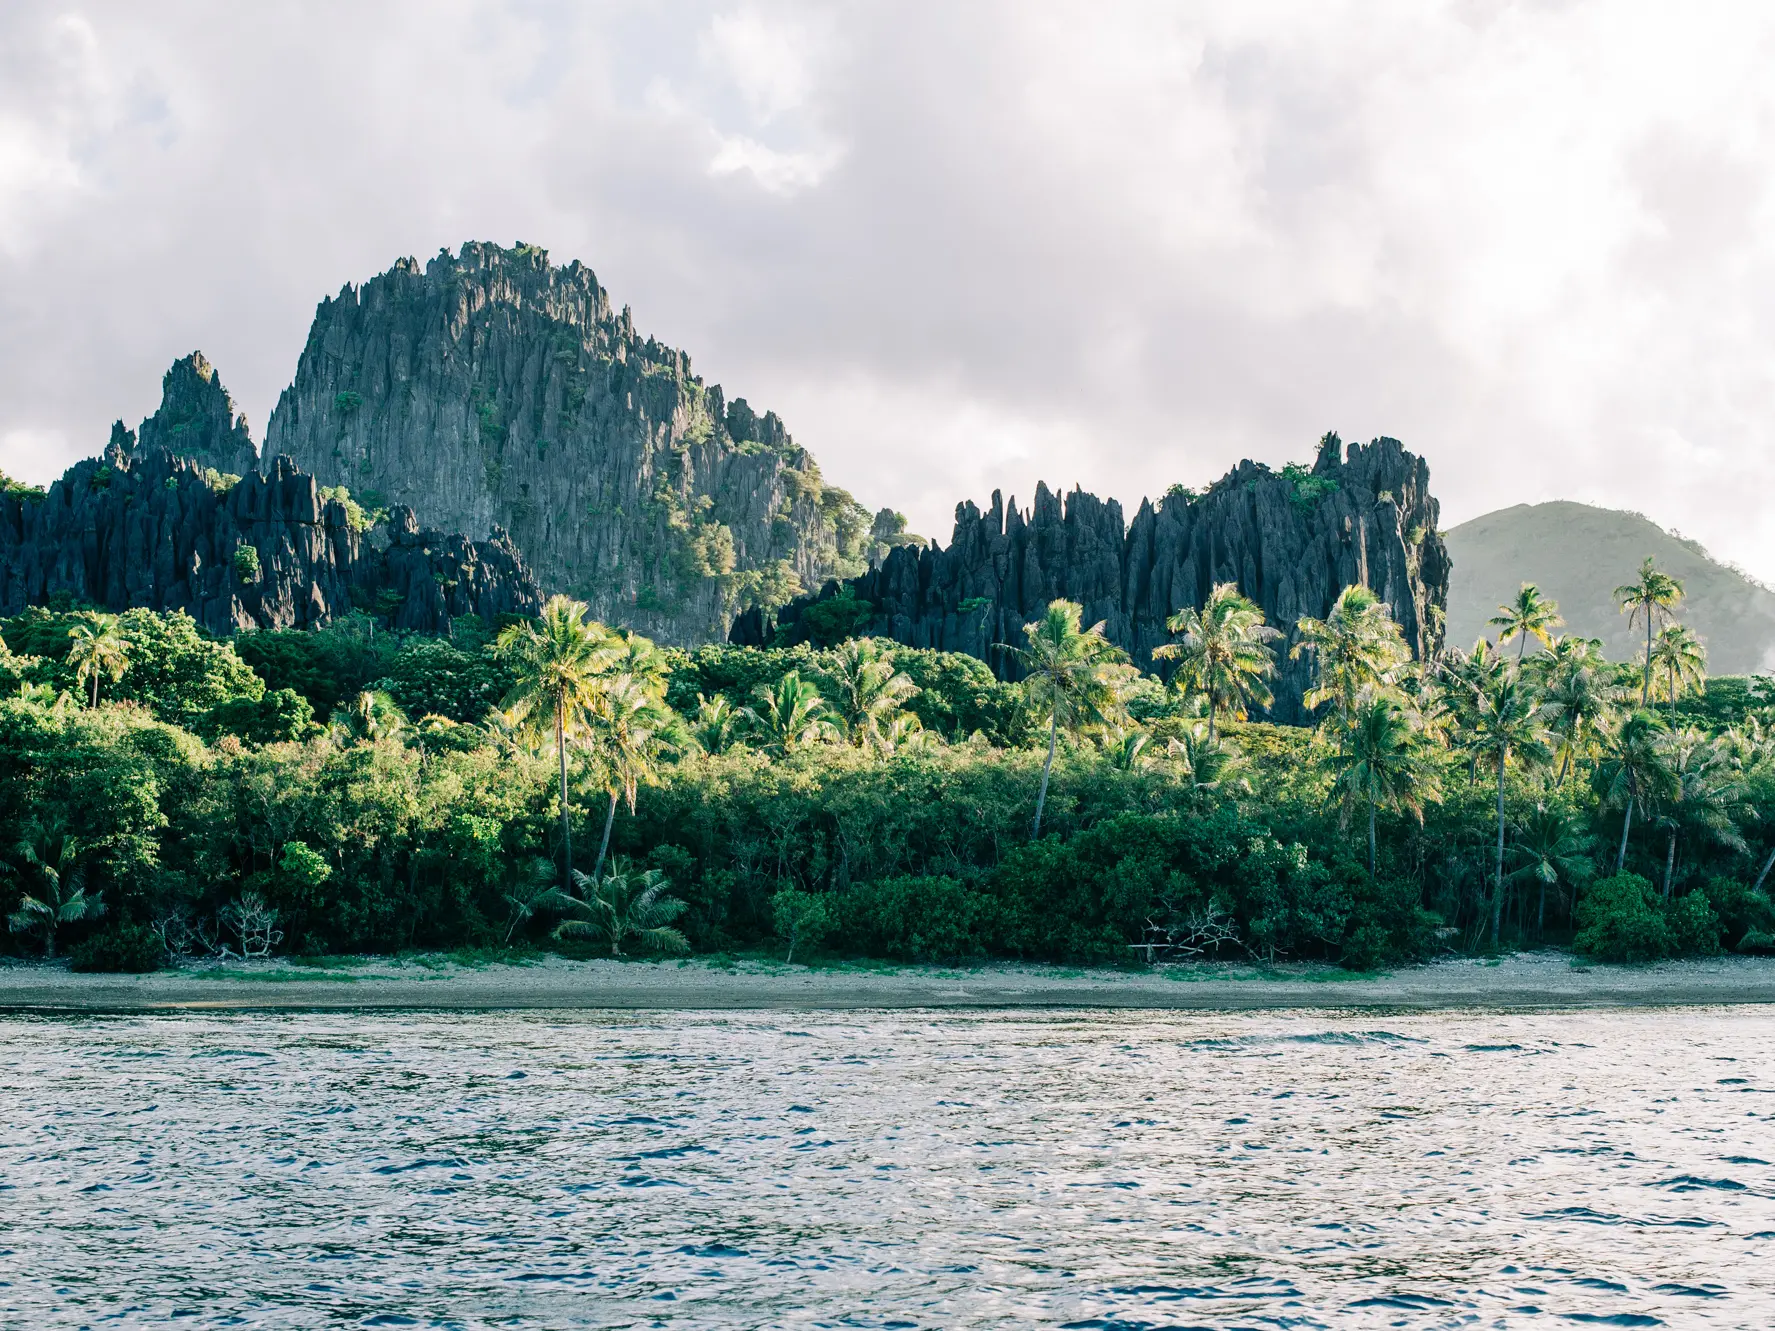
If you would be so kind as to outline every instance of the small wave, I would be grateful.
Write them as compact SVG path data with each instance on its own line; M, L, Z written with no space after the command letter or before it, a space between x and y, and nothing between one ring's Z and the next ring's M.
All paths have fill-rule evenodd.
M1653 1287L1653 1292L1686 1297L1711 1298L1723 1297L1727 1291L1721 1286L1711 1286L1699 1287L1673 1283L1663 1283Z
M382 1175L395 1175L430 1168L464 1168L468 1166L468 1161L454 1157L434 1159L421 1159L400 1165L387 1165L376 1168L373 1172Z
M1566 1313L1561 1315L1567 1320L1586 1324L1627 1327L1648 1327L1666 1325L1661 1319L1645 1314L1627 1313L1611 1314Z
M1384 1307L1418 1311L1434 1308L1454 1306L1451 1302L1424 1295L1396 1294L1362 1299L1347 1306L1351 1309L1377 1307Z
M1746 1191L1748 1186L1733 1179L1710 1179L1686 1174L1647 1185L1647 1186L1668 1188L1679 1193L1708 1189L1733 1192Z

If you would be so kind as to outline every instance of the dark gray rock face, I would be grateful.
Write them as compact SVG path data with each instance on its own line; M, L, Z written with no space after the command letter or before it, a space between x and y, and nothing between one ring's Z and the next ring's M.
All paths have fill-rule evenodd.
M344 484L370 505L404 502L437 526L468 531L505 526L546 587L587 601L596 616L677 644L719 639L742 604L779 605L802 588L862 571L869 561L871 516L844 492L824 485L817 468L773 413L761 415L692 375L688 356L637 333L626 309L617 314L591 270L576 262L557 268L539 248L470 244L420 265L411 259L320 304L292 385L282 395L268 427L266 454L288 454L327 485Z
M199 350L174 363L163 378L163 398L157 413L143 421L133 444L119 422L113 429L112 442L144 452L159 448L190 458L225 475L244 476L258 469L259 459L245 416L239 413L215 370Z
M186 611L204 628L219 635L241 628L316 627L360 607L377 610L395 628L428 633L447 633L453 617L472 613L490 621L500 613L535 614L541 603L535 582L502 532L485 543L419 530L411 510L397 508L390 517L388 546L379 549L352 527L346 506L319 494L313 477L299 471L288 457L274 458L264 475L250 472L229 487L200 462L157 447L126 452L116 431L105 458L77 463L39 500L0 495L0 613L11 615L61 594L117 612L131 608Z
M1009 675L1013 663L997 644L1023 644L1022 627L1057 597L1082 603L1085 623L1105 622L1107 636L1149 668L1152 648L1170 639L1164 620L1185 605L1201 606L1215 583L1234 581L1288 637L1277 644L1280 672L1271 720L1302 721L1301 696L1310 685L1310 662L1287 659L1300 617L1323 617L1344 587L1364 582L1389 604L1415 654L1424 659L1440 649L1450 564L1437 528L1438 502L1430 495L1428 465L1390 438L1343 450L1335 436L1327 436L1313 469L1282 474L1247 460L1199 496L1173 492L1158 505L1145 501L1127 526L1119 504L1076 490L1064 500L1040 485L1031 511L1004 505L998 492L984 514L971 501L959 505L950 546L896 549L876 568L846 585L877 611L867 630L910 645L969 653ZM729 640L745 645L798 636L799 615L817 598L804 598L784 608L775 623L756 610L736 621ZM821 590L821 599L840 593L835 581Z

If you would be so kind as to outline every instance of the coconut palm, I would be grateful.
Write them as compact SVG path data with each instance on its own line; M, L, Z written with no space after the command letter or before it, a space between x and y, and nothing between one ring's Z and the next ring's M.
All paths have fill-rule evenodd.
M114 684L127 672L130 662L130 647L121 630L117 616L97 616L91 623L77 624L68 630L71 641L66 662L75 669L77 690L84 690L90 679L90 707L97 708L101 675L107 675Z
M1174 682L1184 689L1204 696L1207 703L1209 740L1215 739L1218 714L1223 710L1237 719L1244 719L1248 703L1267 708L1274 699L1264 680L1275 673L1274 651L1267 644L1282 634L1265 624L1263 610L1239 593L1235 582L1216 584L1200 611L1185 606L1165 622L1168 629L1182 639L1154 648L1153 659L1175 659L1178 663Z
M1617 587L1614 594L1622 613L1629 615L1629 628L1643 618L1646 635L1646 642L1641 707L1649 706L1653 666L1653 636L1658 623L1674 618L1674 609L1683 597L1684 589L1680 581L1656 569L1654 561L1649 555L1642 564L1638 582Z
M663 683L655 678L625 671L602 679L587 710L586 727L592 750L595 769L608 796L607 812L592 879L597 882L606 859L619 796L634 815L639 785L656 781L665 734L676 720L663 698ZM624 664L634 664L633 653Z
M698 693L696 711L691 722L691 733L704 752L712 754L724 753L737 742L744 717L724 695L718 694L711 700Z
M1728 850L1744 854L1749 849L1738 827L1744 812L1744 791L1727 747L1690 729L1669 736L1666 747L1666 768L1669 780L1661 825L1667 836L1667 852L1661 891L1666 900L1671 896L1674 862L1679 839L1684 833L1696 832Z
M1289 653L1293 659L1310 653L1315 665L1315 684L1302 698L1309 711L1331 701L1342 729L1346 730L1358 696L1364 689L1391 685L1410 655L1401 631L1387 605L1365 586L1350 585L1341 592L1324 621L1304 616L1297 623L1299 640Z
M1544 935L1547 888L1562 882L1575 888L1593 875L1592 845L1594 840L1584 829L1583 820L1564 809L1537 804L1535 811L1514 834L1511 845L1518 867L1512 871L1510 878L1536 882L1539 887L1536 937Z
M1557 641L1542 675L1542 710L1561 762L1556 784L1562 784L1575 760L1591 750L1596 737L1615 711L1617 692L1604 675L1607 668L1594 642L1569 635Z
M920 690L910 677L898 671L892 651L884 651L878 638L850 638L836 649L826 674L833 695L830 700L835 722L849 742L867 751L886 752L891 750L889 733L903 713L904 704Z
M73 835L63 832L45 832L40 829L18 840L13 852L28 883L17 909L8 916L8 927L15 933L42 932L46 958L54 959L57 928L101 916L105 909L101 893L86 893L82 847Z
M1467 654L1453 648L1445 652L1435 671L1444 695L1444 705L1457 744L1468 752L1469 786L1476 782L1480 751L1469 741L1477 734L1483 701L1500 685L1506 675L1506 662L1487 639L1481 637Z
M1603 732L1601 753L1592 782L1606 805L1623 809L1623 820L1614 872L1622 873L1634 812L1648 815L1671 783L1662 741L1667 729L1662 720L1642 708Z
M1081 630L1082 607L1071 601L1055 600L1047 606L1042 619L1024 625L1027 648L1006 647L1025 673L1025 688L1032 705L1048 713L1050 734L1032 828L1032 839L1038 839L1060 730L1115 722L1119 717L1126 656L1106 640L1103 621Z
M1499 940L1504 891L1505 811L1505 781L1508 765L1513 757L1526 765L1542 761L1550 756L1540 704L1529 684L1512 672L1480 697L1471 742L1475 753L1497 765L1496 819L1497 830L1494 893L1491 924L1491 944L1495 949Z
M1371 880L1376 876L1376 813L1383 808L1407 811L1422 821L1424 805L1439 796L1439 781L1425 750L1424 738L1398 700L1384 691L1369 688L1359 695L1350 716L1350 723L1330 764L1334 773L1333 792L1339 797L1344 824L1354 806L1366 805L1367 818L1368 868Z
M1545 597L1534 583L1523 582L1514 601L1499 606L1500 613L1488 621L1490 626L1499 629L1498 641L1500 648L1513 637L1518 640L1518 663L1522 661L1527 641L1532 637L1548 648L1552 647L1551 630L1563 623L1556 602Z
M1673 710L1676 701L1691 684L1704 689L1706 676L1706 649L1691 628L1681 624L1669 624L1659 632L1653 643L1651 657L1655 671L1662 676L1667 689L1667 697Z
M636 871L620 859L613 861L610 873L597 879L575 870L572 876L579 895L565 894L555 903L577 917L562 921L553 932L558 939L591 938L608 944L612 958L624 957L623 944L633 939L643 951L680 955L690 949L684 935L672 924L687 907L683 901L666 895L669 884L658 869Z
M406 728L406 717L388 693L380 690L363 690L333 712L329 720L329 727L335 741L344 746L357 740L372 741L399 733Z
M1231 788L1249 792L1250 786L1247 774L1251 765L1245 754L1223 736L1209 742L1205 724L1197 722L1186 726L1179 735L1167 740L1167 757L1186 778L1192 791L1204 792Z
M784 757L797 749L836 739L838 732L828 706L815 687L802 679L798 671L788 671L774 686L760 685L756 691L757 705L742 709L748 728L760 738L766 751Z
M600 624L587 620L587 605L558 594L549 598L537 620L510 625L495 640L495 654L513 670L515 680L504 704L508 714L537 733L552 729L559 764L559 810L563 839L563 886L571 883L571 836L567 768L567 746L598 699L602 678L627 648Z

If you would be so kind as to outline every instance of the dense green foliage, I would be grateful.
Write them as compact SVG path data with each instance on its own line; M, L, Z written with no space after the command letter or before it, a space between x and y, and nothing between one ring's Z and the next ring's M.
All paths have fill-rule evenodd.
M1171 687L1136 673L1059 602L1020 659L1033 679L1010 684L974 658L849 639L828 647L670 651L580 620L572 602L552 603L543 632L464 625L454 641L397 638L358 621L315 632L250 632L212 641L184 615L35 610L0 624L0 887L13 951L70 953L84 969L144 969L169 953L243 956L536 942L621 953L750 950L943 962L990 957L1126 963L1149 956L1319 960L1366 968L1457 949L1557 942L1610 962L1775 947L1775 916L1765 890L1775 851L1775 713L1767 680L1697 680L1682 641L1637 663L1607 663L1530 597L1511 608L1520 641L1414 664L1375 598L1358 588L1299 636L1316 669L1316 730L1238 720L1261 697L1266 636L1229 589L1204 615L1179 617L1181 671ZM568 662L567 693L551 692L549 671Z

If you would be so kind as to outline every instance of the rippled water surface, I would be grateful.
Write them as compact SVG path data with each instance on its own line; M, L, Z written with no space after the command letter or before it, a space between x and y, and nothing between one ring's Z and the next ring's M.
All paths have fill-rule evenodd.
M1764 1010L1692 1012L1400 1016L1080 1014L288 1014L0 1019L0 1321L7 1325L962 1327L1775 1326L1775 1036Z

